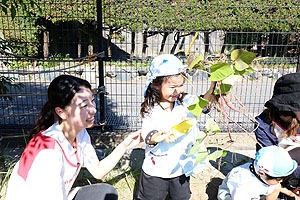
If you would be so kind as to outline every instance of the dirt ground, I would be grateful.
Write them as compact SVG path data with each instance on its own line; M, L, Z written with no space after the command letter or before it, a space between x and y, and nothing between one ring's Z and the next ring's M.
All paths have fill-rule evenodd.
M217 194L218 188L227 174L232 168L250 161L255 157L256 150L255 149L256 140L253 134L241 133L232 134L233 142L230 142L228 134L219 134L214 136L210 136L206 141L206 146L210 152L212 152L218 149L222 149L227 151L227 155L220 160L215 161L210 161L204 170L198 174L191 176L191 188L192 196L190 200L217 200ZM133 200L134 187L133 182L137 182L133 178L127 177L127 179L123 179L117 184L115 186L118 191L120 200ZM298 197L297 200L300 200Z
M206 146L210 152L212 152L219 148L227 151L227 155L220 160L210 162L202 172L198 174L191 177L191 187L192 195L191 200L217 200L217 195L218 187L222 182L227 173L234 167L245 163L251 161L251 158L254 158L255 154L255 146L256 142L252 133L250 136L245 133L241 133L239 134L233 134L232 138L234 142L229 142L228 134L222 134L208 137L206 141ZM118 191L120 200L132 200L133 198L134 184L137 180L132 177L128 176L127 178L119 181L115 186ZM142 151L136 150L134 154L140 154L133 156L135 160L140 160L139 156Z
M228 134L224 134L207 138L206 142L206 146L209 151L213 151L219 148L227 151L227 155L220 160L217 160L217 162L211 161L202 172L198 174L191 177L191 186L192 196L191 200L217 200L217 195L218 187L229 171L234 167L245 163L251 161L251 158L255 158L255 146L256 142L253 135L248 135L245 133L238 134L233 134L232 138L234 142L229 142L229 138Z
M232 136L233 142L229 142L228 134L220 134L206 138L206 146L211 153L217 149L222 149L227 151L227 155L220 160L215 161L210 161L204 170L200 173L191 177L191 187L192 195L191 200L216 200L218 188L224 178L232 168L250 161L255 155L255 146L256 142L253 134L239 133L234 133ZM138 177L131 174L124 175L123 173L121 178L117 178L109 183L113 185L118 191L120 200L132 200ZM141 165L144 155L143 144L128 154L124 155L120 165L122 167L130 166L132 168L136 168L136 166ZM110 136L95 137L91 139L95 142L96 148L102 149L106 149L120 142L123 136L125 135L112 137ZM90 179L90 174L77 179L77 181L87 185L86 179ZM12 145L12 155L20 155L22 149L16 148ZM117 176L113 173L118 173L118 171L114 171L109 176ZM0 191L0 200L3 200L2 195ZM108 152L100 152L100 154L104 154Z

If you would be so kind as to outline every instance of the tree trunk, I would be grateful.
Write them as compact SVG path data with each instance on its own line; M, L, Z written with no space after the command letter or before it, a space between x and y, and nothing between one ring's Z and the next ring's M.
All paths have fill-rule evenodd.
M77 53L77 57L80 58L81 56L82 44L81 46L82 40L82 36L81 31L78 31L78 38Z
M147 47L148 47L147 43L147 39L148 35L147 31L148 30L144 31L143 36L143 42L142 53L142 57L145 58L146 52Z
M111 49L111 40L113 33L113 32L112 28L110 28L108 37L107 52L108 56L107 54L108 58L111 58L112 54Z
M176 32L174 38L174 44L170 52L172 54L174 54L178 44L180 40L180 32Z
M167 38L169 34L169 32L164 32L162 41L160 49L159 54L162 54L163 53L163 49L164 49Z
M48 58L49 56L49 31L47 31L45 30L43 34L43 54L44 58Z
M204 39L205 51L205 55L209 54L210 53L209 50L209 38L210 32L204 32Z
M135 32L131 32L131 56L133 56L135 52L135 37L136 33Z
M89 39L88 52L88 54L89 56L93 54L94 53L93 50L93 38L90 34L88 35Z

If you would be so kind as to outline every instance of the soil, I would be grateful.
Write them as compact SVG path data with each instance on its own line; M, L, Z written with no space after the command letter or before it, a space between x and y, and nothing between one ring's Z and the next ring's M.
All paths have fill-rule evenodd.
M229 138L228 134L220 134L206 138L206 146L211 153L217 149L223 149L227 151L227 155L220 160L214 161L210 161L204 170L198 174L191 177L191 189L192 195L191 200L217 200L217 195L218 187L222 182L222 181L229 171L234 167L245 163L250 161L255 155L255 146L256 142L254 138L253 134L240 133L232 135L233 143ZM117 189L119 194L120 200L132 200L135 186L133 183L137 181L137 178L132 177L128 175L127 179L120 180L115 186ZM143 159L140 157L143 156L143 145L133 151L131 154L131 166L135 166L132 162L132 160L138 161Z
M232 134L232 142L229 138L228 134L219 134L214 136L210 136L206 141L206 146L210 152L220 149L226 150L227 154L221 160L217 158L217 162L211 160L204 170L198 174L191 176L191 188L192 196L190 200L217 200L217 193L219 185L220 185L225 177L232 168L250 161L255 157L256 149L256 142L255 138L253 134L241 133ZM134 186L132 183L138 180L133 178L128 177L120 181L116 186L119 193L119 200L133 200ZM121 182L126 182L126 187L122 186ZM298 196L295 200L300 200ZM139 158L135 160L140 160ZM140 156L140 153L137 154Z
M200 173L191 177L191 189L192 195L191 200L217 200L217 195L218 187L222 182L223 179L232 168L250 161L255 155L255 147L256 141L253 134L241 133L235 133L231 135L233 141L230 141L228 134L220 134L206 138L206 146L208 151L212 152L218 149L226 150L227 153L225 157L216 161L210 161L204 170ZM120 169L129 167L139 170L144 156L144 144L141 144L140 146L124 155L118 170L115 170L106 176L112 176L117 178L111 179L109 183L114 185L118 192L120 200L132 200L138 177L132 173L130 174L123 173ZM121 134L106 135L99 136L91 135L97 149L97 154L99 149L107 149L114 146L122 140L127 135L123 133ZM78 179L76 183L85 184L86 180L88 179L93 183L94 180L90 179L90 175L85 175ZM20 155L23 149L15 146L12 146L12 156ZM103 151L99 154L106 154L108 151ZM3 191L0 191L0 200L2 195ZM84 173L89 174L82 170L80 171ZM114 173L119 173L119 175L113 174ZM296 199L300 200L300 198Z
M229 171L234 167L245 163L251 161L251 159L255 157L255 146L256 142L253 136L253 134L249 135L245 133L241 133L232 135L233 143L229 138L228 134L210 136L206 142L206 146L209 151L214 151L217 149L222 149L227 151L227 155L221 159L215 162L211 161L202 172L196 175L192 176L191 181L191 186L192 196L191 200L216 200L218 188Z

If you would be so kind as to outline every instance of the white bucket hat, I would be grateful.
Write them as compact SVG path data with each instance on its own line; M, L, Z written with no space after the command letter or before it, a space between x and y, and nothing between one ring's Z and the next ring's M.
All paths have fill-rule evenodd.
M180 59L179 59L175 56L171 54L163 54L154 58L149 68L150 76L147 78L144 90L144 97L150 84L156 77L162 76L175 75L186 70L187 68L187 66L182 63Z
M293 172L297 167L298 165L296 161L291 158L287 151L280 147L276 146L271 146L267 147L264 147L259 150L256 155L254 162L254 168L256 172L259 171L263 171L270 176L275 177L284 177L289 175L293 173Z

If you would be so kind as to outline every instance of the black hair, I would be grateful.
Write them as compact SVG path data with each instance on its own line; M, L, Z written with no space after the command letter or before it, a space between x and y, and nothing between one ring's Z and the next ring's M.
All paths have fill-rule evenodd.
M34 128L30 132L30 136L32 137L41 131L46 129L50 127L55 122L60 120L59 116L56 114L55 109L57 107L63 109L71 103L71 101L77 92L82 88L79 87L84 87L90 89L92 88L89 82L80 78L68 75L60 75L53 80L50 84L48 88L48 101L44 105L35 124Z
M149 85L146 91L145 96L144 102L141 104L141 108L140 112L142 117L144 118L145 116L145 114L147 114L151 113L152 109L157 102L158 104L161 98L161 91L154 86L160 86L170 78L173 77L179 76L183 76L185 81L185 79L186 77L184 73L178 73L180 74L165 76L160 76L155 78ZM182 103L183 99L187 93L183 93L179 96L178 100Z
M266 173L265 172L267 182L269 180L278 179L276 180L280 179L284 179L286 177L275 177L271 176Z

